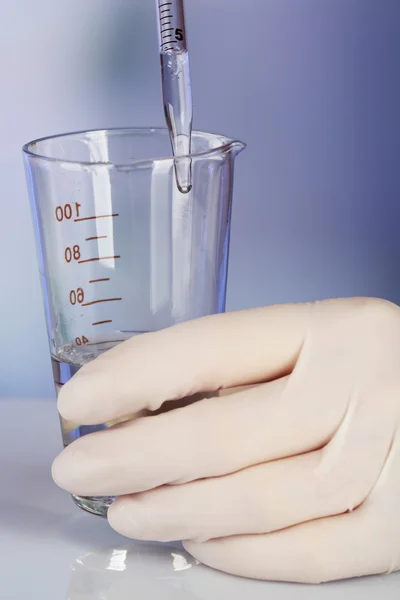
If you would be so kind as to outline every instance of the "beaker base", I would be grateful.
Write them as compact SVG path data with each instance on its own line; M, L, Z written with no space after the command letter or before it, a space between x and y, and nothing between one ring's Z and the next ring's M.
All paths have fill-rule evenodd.
M71 494L72 498L77 506L83 510L90 513L98 516L107 517L108 510L111 505L115 499L115 497L86 497L78 496Z

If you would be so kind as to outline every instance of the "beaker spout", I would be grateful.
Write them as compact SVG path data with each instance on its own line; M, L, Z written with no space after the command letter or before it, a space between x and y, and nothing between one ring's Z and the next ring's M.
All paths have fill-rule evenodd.
M226 150L225 149L226 154L231 154L233 158L234 158L244 150L246 149L247 145L247 144L238 140L233 140L227 145Z

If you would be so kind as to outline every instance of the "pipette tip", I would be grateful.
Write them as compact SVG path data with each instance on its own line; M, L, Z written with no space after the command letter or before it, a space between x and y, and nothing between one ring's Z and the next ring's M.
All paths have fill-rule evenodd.
M192 162L190 158L186 157L180 158L175 156L175 164L176 180L178 188L181 193L185 194L189 193L192 188Z
M192 185L183 186L178 183L178 187L179 191L183 194L186 194L190 192L192 188Z

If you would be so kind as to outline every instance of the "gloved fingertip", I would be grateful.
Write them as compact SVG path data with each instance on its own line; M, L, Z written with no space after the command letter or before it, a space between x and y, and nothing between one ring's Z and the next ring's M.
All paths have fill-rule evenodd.
M66 420L88 425L97 424L93 414L93 404L92 400L95 395L95 391L92 384L91 379L84 376L75 376L71 380L60 389L57 401L58 410L62 418Z

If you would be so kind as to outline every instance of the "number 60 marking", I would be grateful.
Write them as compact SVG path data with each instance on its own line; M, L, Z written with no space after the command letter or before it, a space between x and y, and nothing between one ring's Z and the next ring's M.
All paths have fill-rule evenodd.
M75 290L71 290L69 295L70 303L71 305L82 304L84 300L84 292L82 288L78 288L75 292Z

